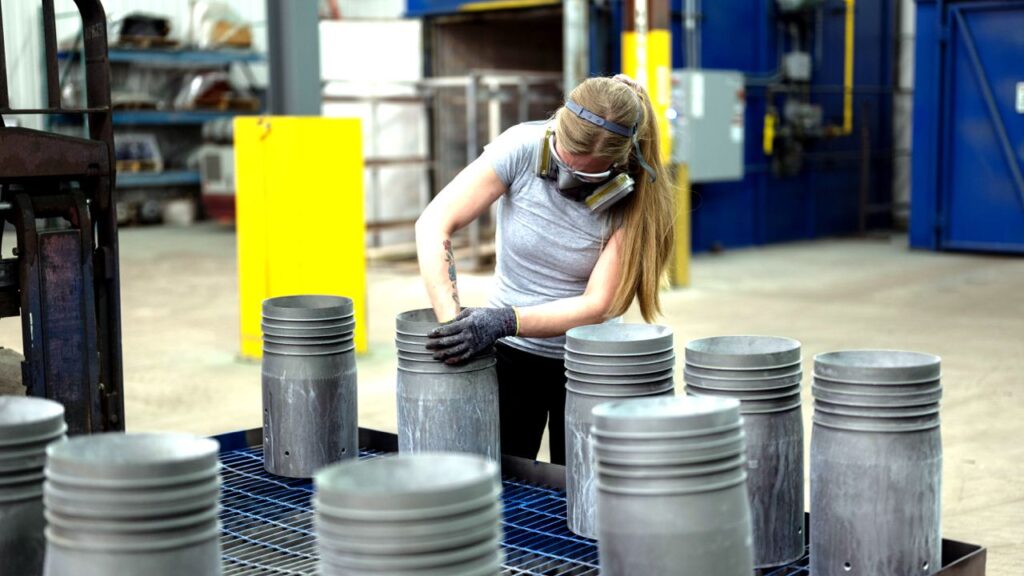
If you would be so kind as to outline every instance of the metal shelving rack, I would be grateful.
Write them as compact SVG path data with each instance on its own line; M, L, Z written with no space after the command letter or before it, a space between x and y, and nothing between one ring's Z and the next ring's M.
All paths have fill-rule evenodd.
M250 50L226 49L211 50L111 48L108 53L110 64L122 64L174 71L222 69L235 65L247 65L265 61L264 55ZM227 118L256 112L229 110L128 110L114 111L112 119L115 128L149 127L181 127L188 130L196 130L208 121ZM198 188L200 181L199 169L170 169L159 172L122 172L117 175L117 189L137 189L179 187ZM48 120L48 129L63 127L83 126L83 116L79 114L51 115ZM76 49L57 52L59 61L67 63L80 58L81 54Z

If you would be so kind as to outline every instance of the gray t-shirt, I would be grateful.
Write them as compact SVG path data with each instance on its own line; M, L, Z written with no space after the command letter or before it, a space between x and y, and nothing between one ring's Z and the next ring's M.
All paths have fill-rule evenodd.
M495 307L514 306L530 306L581 295L585 289L591 273L610 234L609 212L591 212L586 205L562 196L554 181L536 176L536 164L548 121L519 124L510 128L485 148L484 155L508 190L498 201L495 288L488 304ZM553 358L563 358L565 336L550 338L509 337L502 340L514 348Z

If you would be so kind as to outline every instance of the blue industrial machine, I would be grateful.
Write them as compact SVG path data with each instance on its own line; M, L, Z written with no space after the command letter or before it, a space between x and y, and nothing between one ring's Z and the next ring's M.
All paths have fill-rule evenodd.
M1024 71L1020 62L1024 56L1024 1L991 1L981 2L918 0L915 53L914 142L912 177L911 246L920 248L1024 253Z
M741 72L744 80L743 175L741 180L696 183L692 203L692 248L694 252L848 234L891 224L893 162L895 155L892 136L895 47L898 11L894 0L865 0L855 4L850 0L671 0L673 67ZM621 0L591 2L590 25L591 74L611 74L621 71L620 39L625 7ZM556 7L562 2L542 0L505 1L407 0L407 15L434 19L491 9ZM844 102L847 58L852 56L852 100ZM852 29L852 46L847 45L847 30ZM847 22L848 9L855 17Z

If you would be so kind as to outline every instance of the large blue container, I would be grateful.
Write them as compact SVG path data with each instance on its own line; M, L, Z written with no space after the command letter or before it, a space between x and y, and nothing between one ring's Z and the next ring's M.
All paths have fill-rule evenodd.
M982 2L918 0L916 23L914 120L912 174L911 246L929 249L990 251L1024 253L1024 89L1024 76L1021 65L1024 55L1024 0Z

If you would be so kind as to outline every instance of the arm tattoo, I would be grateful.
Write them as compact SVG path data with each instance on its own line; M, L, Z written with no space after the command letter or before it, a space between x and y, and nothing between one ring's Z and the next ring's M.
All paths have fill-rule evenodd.
M457 288L456 275L456 267L452 244L450 239L443 240L443 244L445 251L445 260L448 265L448 277L452 287L452 297L458 310L461 310L460 301Z

